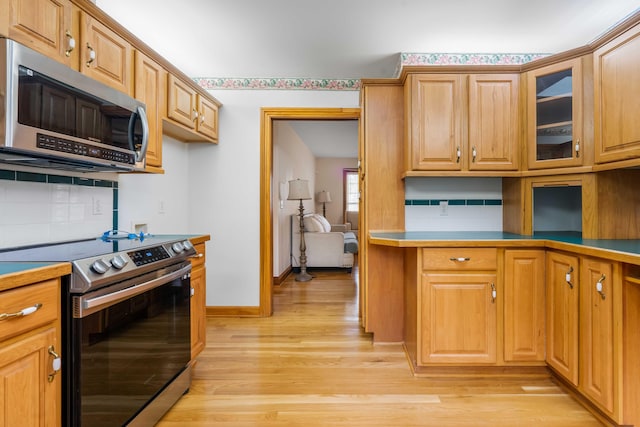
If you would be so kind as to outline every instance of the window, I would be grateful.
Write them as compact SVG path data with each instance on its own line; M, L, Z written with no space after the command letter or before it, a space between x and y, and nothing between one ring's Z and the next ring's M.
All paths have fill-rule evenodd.
M359 210L359 190L358 186L359 182L359 177L357 169L343 169L344 195L344 208L345 212L353 211L356 212Z

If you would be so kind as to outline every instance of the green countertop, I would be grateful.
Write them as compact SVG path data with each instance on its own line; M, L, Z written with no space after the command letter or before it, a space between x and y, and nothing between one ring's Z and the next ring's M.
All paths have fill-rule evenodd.
M583 239L579 233L542 233L529 236L510 233L481 231L439 232L414 231L412 232L370 232L370 238L374 244L382 244L386 241L393 242L392 246L412 247L414 242L417 246L426 246L418 243L429 243L429 245L441 243L474 242L485 242L489 244L494 243L504 245L510 243L524 243L528 242L533 245L544 242L573 245L585 248L591 248L601 251L614 252L635 257L640 256L640 239Z
M0 276L8 274L19 273L38 268L45 267L53 265L60 264L59 262L0 262Z

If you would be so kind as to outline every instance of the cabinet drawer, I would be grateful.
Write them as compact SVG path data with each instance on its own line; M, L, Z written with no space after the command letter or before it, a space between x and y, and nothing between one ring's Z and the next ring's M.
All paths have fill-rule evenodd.
M423 249L422 254L422 266L423 270L492 270L497 268L497 249L493 248L439 248L437 249Z
M59 284L59 280L51 280L7 291L0 293L0 315L11 313L16 313L40 303L41 307L34 312L25 316L9 317L0 320L0 341L18 335L55 320L58 318L58 307L61 296Z
M204 243L200 243L195 245L194 244L195 251L196 250L198 255L197 255L193 258L191 258L192 269L194 269L198 267L203 265L205 261L205 245Z

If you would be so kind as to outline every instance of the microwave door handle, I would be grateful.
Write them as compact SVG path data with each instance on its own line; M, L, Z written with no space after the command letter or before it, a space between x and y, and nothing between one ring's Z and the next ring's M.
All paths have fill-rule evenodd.
M142 127L142 145L140 151L136 151L136 156L135 161L140 162L144 161L146 154L148 146L149 132L149 127L145 109L142 107L138 106L136 112L139 116L141 121ZM134 135L133 136L135 126L129 126L129 137L130 141L133 141Z

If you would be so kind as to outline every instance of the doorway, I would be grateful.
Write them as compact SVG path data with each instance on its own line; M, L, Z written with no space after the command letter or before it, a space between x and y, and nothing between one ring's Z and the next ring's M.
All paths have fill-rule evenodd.
M272 194L274 187L272 180L273 170L273 125L275 120L360 120L360 108L262 108L261 113L261 131L260 192L260 251L261 255L260 278L260 317L272 316L273 310L273 292L272 288L273 276L273 230L272 225L273 217Z

